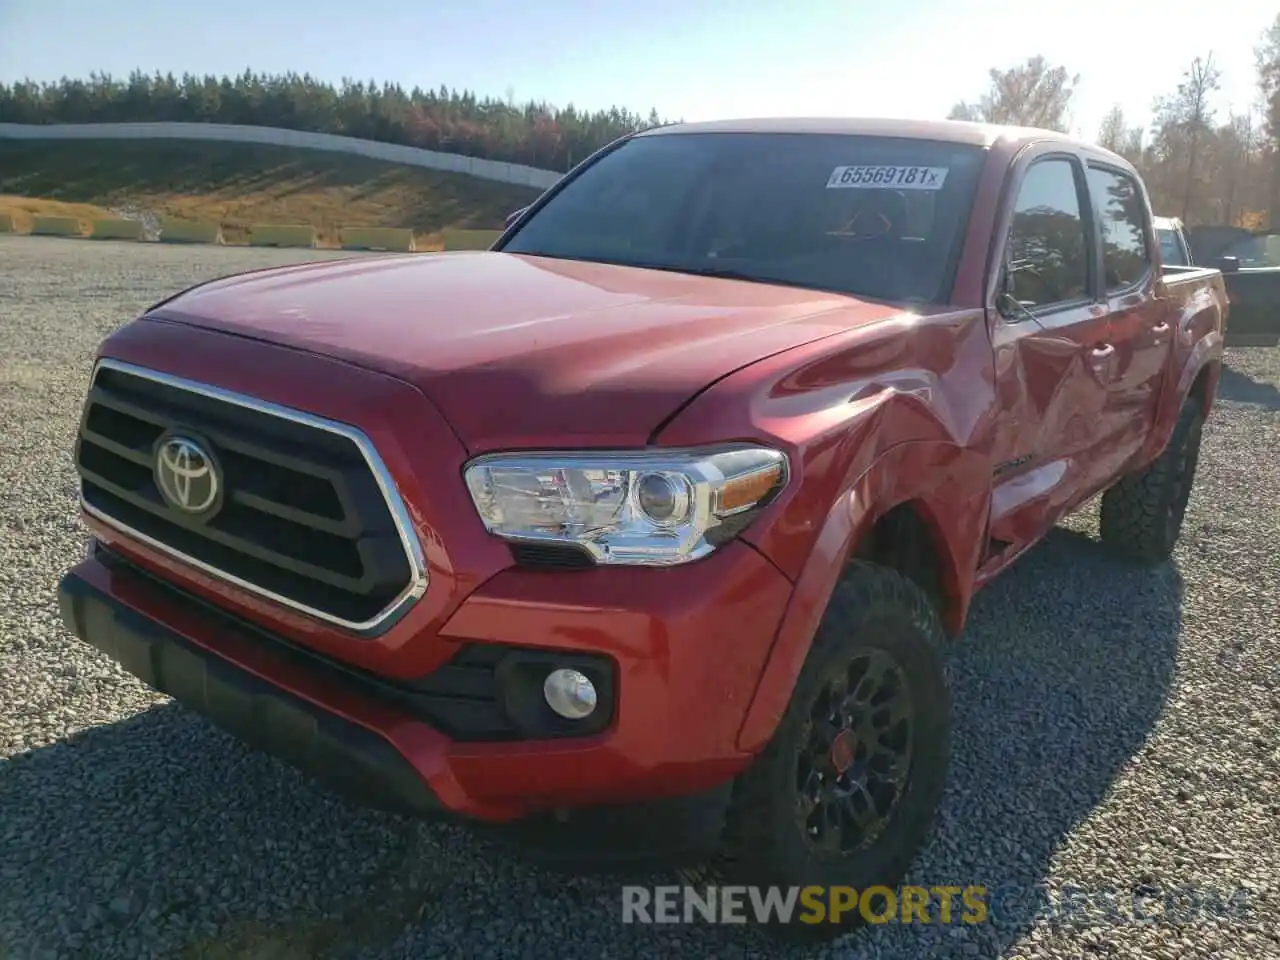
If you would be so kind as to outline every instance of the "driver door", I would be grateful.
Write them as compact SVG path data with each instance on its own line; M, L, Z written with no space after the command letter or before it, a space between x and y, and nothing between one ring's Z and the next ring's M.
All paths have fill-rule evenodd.
M1107 309L1099 300L1094 217L1079 156L1048 147L1020 158L1014 169L1015 197L1000 246L1002 266L992 321L997 417L993 440L993 480L990 534L996 566L1036 540L1091 487L1096 478L1093 457L1097 423L1104 412L1115 353L1106 349Z

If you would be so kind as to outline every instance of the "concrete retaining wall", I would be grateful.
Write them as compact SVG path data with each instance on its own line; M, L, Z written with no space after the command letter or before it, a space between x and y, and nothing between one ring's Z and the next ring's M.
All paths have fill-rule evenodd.
M527 166L336 135L247 125L151 122L60 124L37 125L0 123L0 138L25 140L114 139L133 140L152 139L205 140L264 144L339 152L437 170L466 174L484 179L544 189L558 181L564 174Z

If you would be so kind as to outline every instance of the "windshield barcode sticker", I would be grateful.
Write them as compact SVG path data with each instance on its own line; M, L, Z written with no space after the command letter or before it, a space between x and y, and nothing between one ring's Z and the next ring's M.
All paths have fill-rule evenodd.
M949 167L903 166L840 166L833 171L827 183L826 188L891 189L938 191L943 188Z

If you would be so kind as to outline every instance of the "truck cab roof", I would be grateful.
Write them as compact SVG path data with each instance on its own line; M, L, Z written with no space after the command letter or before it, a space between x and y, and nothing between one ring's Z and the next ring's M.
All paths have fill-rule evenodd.
M837 135L918 139L985 147L1001 143L1013 146L1048 140L1060 141L1072 147L1109 154L1124 163L1119 156L1085 141L1060 132L1046 129L955 120L924 120L889 118L772 117L681 123L653 128L636 135L642 137L702 133L721 133Z

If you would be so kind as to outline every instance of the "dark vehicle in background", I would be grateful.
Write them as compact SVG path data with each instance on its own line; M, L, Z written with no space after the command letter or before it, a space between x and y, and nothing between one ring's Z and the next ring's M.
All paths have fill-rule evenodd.
M1280 346L1280 234L1251 232L1242 228L1226 226L1191 227L1185 232L1184 243L1191 255L1190 263L1212 264L1223 272L1225 286L1230 303L1230 323L1225 342L1230 346ZM1177 224L1179 234L1183 233L1180 222L1156 217L1157 223ZM1161 234L1161 253L1165 253L1165 236Z

